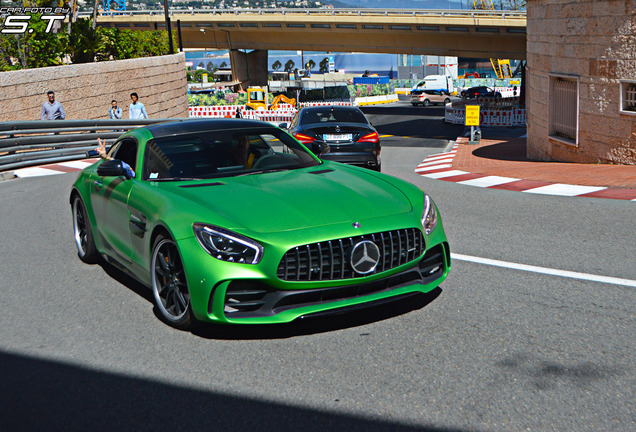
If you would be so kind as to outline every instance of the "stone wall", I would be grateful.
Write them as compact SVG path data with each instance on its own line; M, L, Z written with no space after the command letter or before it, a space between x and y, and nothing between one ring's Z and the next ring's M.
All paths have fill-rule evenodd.
M128 118L128 106L131 102L130 93L137 92L140 100L145 106L150 118L175 118L188 116L187 82L186 78L185 55L181 53L165 56L60 66L4 72L0 72L0 121L31 120L40 120L42 105L47 99L46 92L53 89L57 100L62 103L67 115L66 119L107 119L111 102L114 98L123 111L123 119Z
M594 163L636 164L636 116L620 112L621 79L636 79L636 0L532 0L527 5L527 57L528 61L527 88L528 133L527 144L528 156L534 159ZM549 73L572 75L579 78L579 128L578 147L549 137Z

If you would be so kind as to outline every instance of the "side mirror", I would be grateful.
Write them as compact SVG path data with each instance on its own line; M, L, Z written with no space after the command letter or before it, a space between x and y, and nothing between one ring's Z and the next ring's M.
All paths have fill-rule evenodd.
M126 170L123 166L122 161L116 159L114 160L106 161L99 165L97 169L97 174L101 177L116 177L123 176L129 179L131 178L128 174Z
M277 126L282 129L287 129L288 125L288 123L281 123Z

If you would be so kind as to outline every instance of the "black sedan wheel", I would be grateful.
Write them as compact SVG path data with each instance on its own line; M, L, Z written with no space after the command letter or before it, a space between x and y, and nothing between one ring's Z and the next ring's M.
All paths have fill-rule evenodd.
M91 264L95 263L99 260L99 255L96 249L94 242L90 225L84 204L82 200L79 196L75 196L72 206L74 238L78 252L78 256L83 262Z
M193 321L189 292L186 280L183 264L175 242L169 238L159 235L153 248L151 263L152 279L152 287L155 304L165 321L176 328L183 329L188 329Z

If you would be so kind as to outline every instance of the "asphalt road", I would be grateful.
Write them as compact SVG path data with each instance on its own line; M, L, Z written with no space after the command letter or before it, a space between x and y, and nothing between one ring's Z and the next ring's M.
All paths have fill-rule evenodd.
M196 430L285 431L628 431L635 430L634 381L634 288L454 260L449 278L435 294L415 301L338 317L275 327L208 328L193 334L172 329L155 317L148 290L110 268L84 265L75 255L68 192L76 174L0 181L0 258L0 329L0 430L17 431L63 430L120 431ZM420 177L412 170L426 156L440 151L454 132L443 127L440 107L414 108L404 103L365 110L382 135L400 131L384 138L383 171L418 184L438 203L453 253L583 273L636 280L633 216L635 203L613 200L545 196L476 188Z

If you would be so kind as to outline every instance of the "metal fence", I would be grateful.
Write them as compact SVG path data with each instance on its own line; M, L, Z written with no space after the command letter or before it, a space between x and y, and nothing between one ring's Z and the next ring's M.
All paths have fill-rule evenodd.
M97 138L105 139L107 143L111 143L124 132L141 126L176 119L145 119L143 120L73 120L51 121L24 121L0 122L0 171L10 170L28 166L82 159L88 157L90 152L97 146Z

